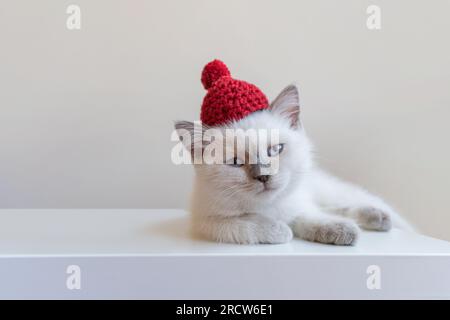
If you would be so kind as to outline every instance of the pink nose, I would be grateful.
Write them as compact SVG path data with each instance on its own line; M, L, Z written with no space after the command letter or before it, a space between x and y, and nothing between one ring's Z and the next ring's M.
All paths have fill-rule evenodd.
M256 177L256 179L263 183L267 182L269 180L270 176L268 175L260 175Z

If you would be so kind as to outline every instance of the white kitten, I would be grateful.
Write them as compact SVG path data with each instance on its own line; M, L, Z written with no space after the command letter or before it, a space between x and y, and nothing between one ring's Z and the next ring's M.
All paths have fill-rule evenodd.
M230 129L278 129L281 148L277 146L279 154L279 171L272 175L262 175L249 164L195 164L196 174L191 207L194 230L211 240L243 244L270 243L284 243L290 241L293 235L306 240L339 245L353 245L358 238L359 227L370 230L387 231L393 226L412 231L412 227L381 199L354 185L341 181L317 168L312 158L311 145L299 120L300 109L298 91L296 87L292 85L285 88L272 103L269 109L253 113L239 121L216 128L220 130ZM176 130L188 130L194 139L202 138L202 132L195 132L194 123L182 121L175 124ZM188 146L191 152L196 149L193 144Z

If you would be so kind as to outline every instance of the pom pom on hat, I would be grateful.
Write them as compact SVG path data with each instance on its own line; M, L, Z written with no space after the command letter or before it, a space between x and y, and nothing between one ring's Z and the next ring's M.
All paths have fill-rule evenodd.
M265 109L269 107L268 101L265 95L259 88L254 85L241 80L233 79L226 65L221 60L214 60L206 65L203 70L201 78L201 82L208 92L204 98L201 110L201 119L204 124L212 126L219 126L234 121L238 121L256 111Z
M225 64L221 61L216 59L210 62L204 67L201 78L201 81L205 89L207 90L220 78L226 76L231 76L230 72Z

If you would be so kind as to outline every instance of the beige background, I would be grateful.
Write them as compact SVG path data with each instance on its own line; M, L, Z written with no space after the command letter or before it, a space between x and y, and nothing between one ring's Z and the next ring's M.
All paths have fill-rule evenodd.
M450 184L449 153L450 83L450 1L423 1L237 1L113 1L109 0L37 1L10 0L0 2L0 208L149 208L186 207L192 176L191 167L173 165L170 160L172 120L177 119L197 119L204 92L199 80L202 66L214 57L223 59L229 66L234 76L255 83L271 98L288 83L295 81L301 86L303 122L317 146L320 162L337 175L362 185L384 197L427 234L450 240L450 216L447 203ZM82 12L82 29L77 31L66 30L66 6L72 3L80 5ZM382 30L373 32L366 28L366 7L371 4L380 5L382 12Z

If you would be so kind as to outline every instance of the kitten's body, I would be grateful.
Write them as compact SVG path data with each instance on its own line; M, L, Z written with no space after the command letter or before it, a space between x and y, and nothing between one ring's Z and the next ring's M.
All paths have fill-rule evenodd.
M393 226L405 229L412 229L396 212L381 199L356 186L349 184L329 175L318 168L313 161L311 144L298 120L298 91L293 85L284 90L272 104L270 109L254 113L241 120L218 128L222 130L227 128L242 129L277 129L280 133L280 140L286 147L280 157L279 171L266 183L262 183L249 176L245 168L222 165L195 164L196 174L191 206L193 226L197 233L216 241L246 244L265 243L283 243L292 239L293 235L306 240L343 245L354 245L359 233L359 227L372 230L387 231ZM176 129L193 129L179 123Z

